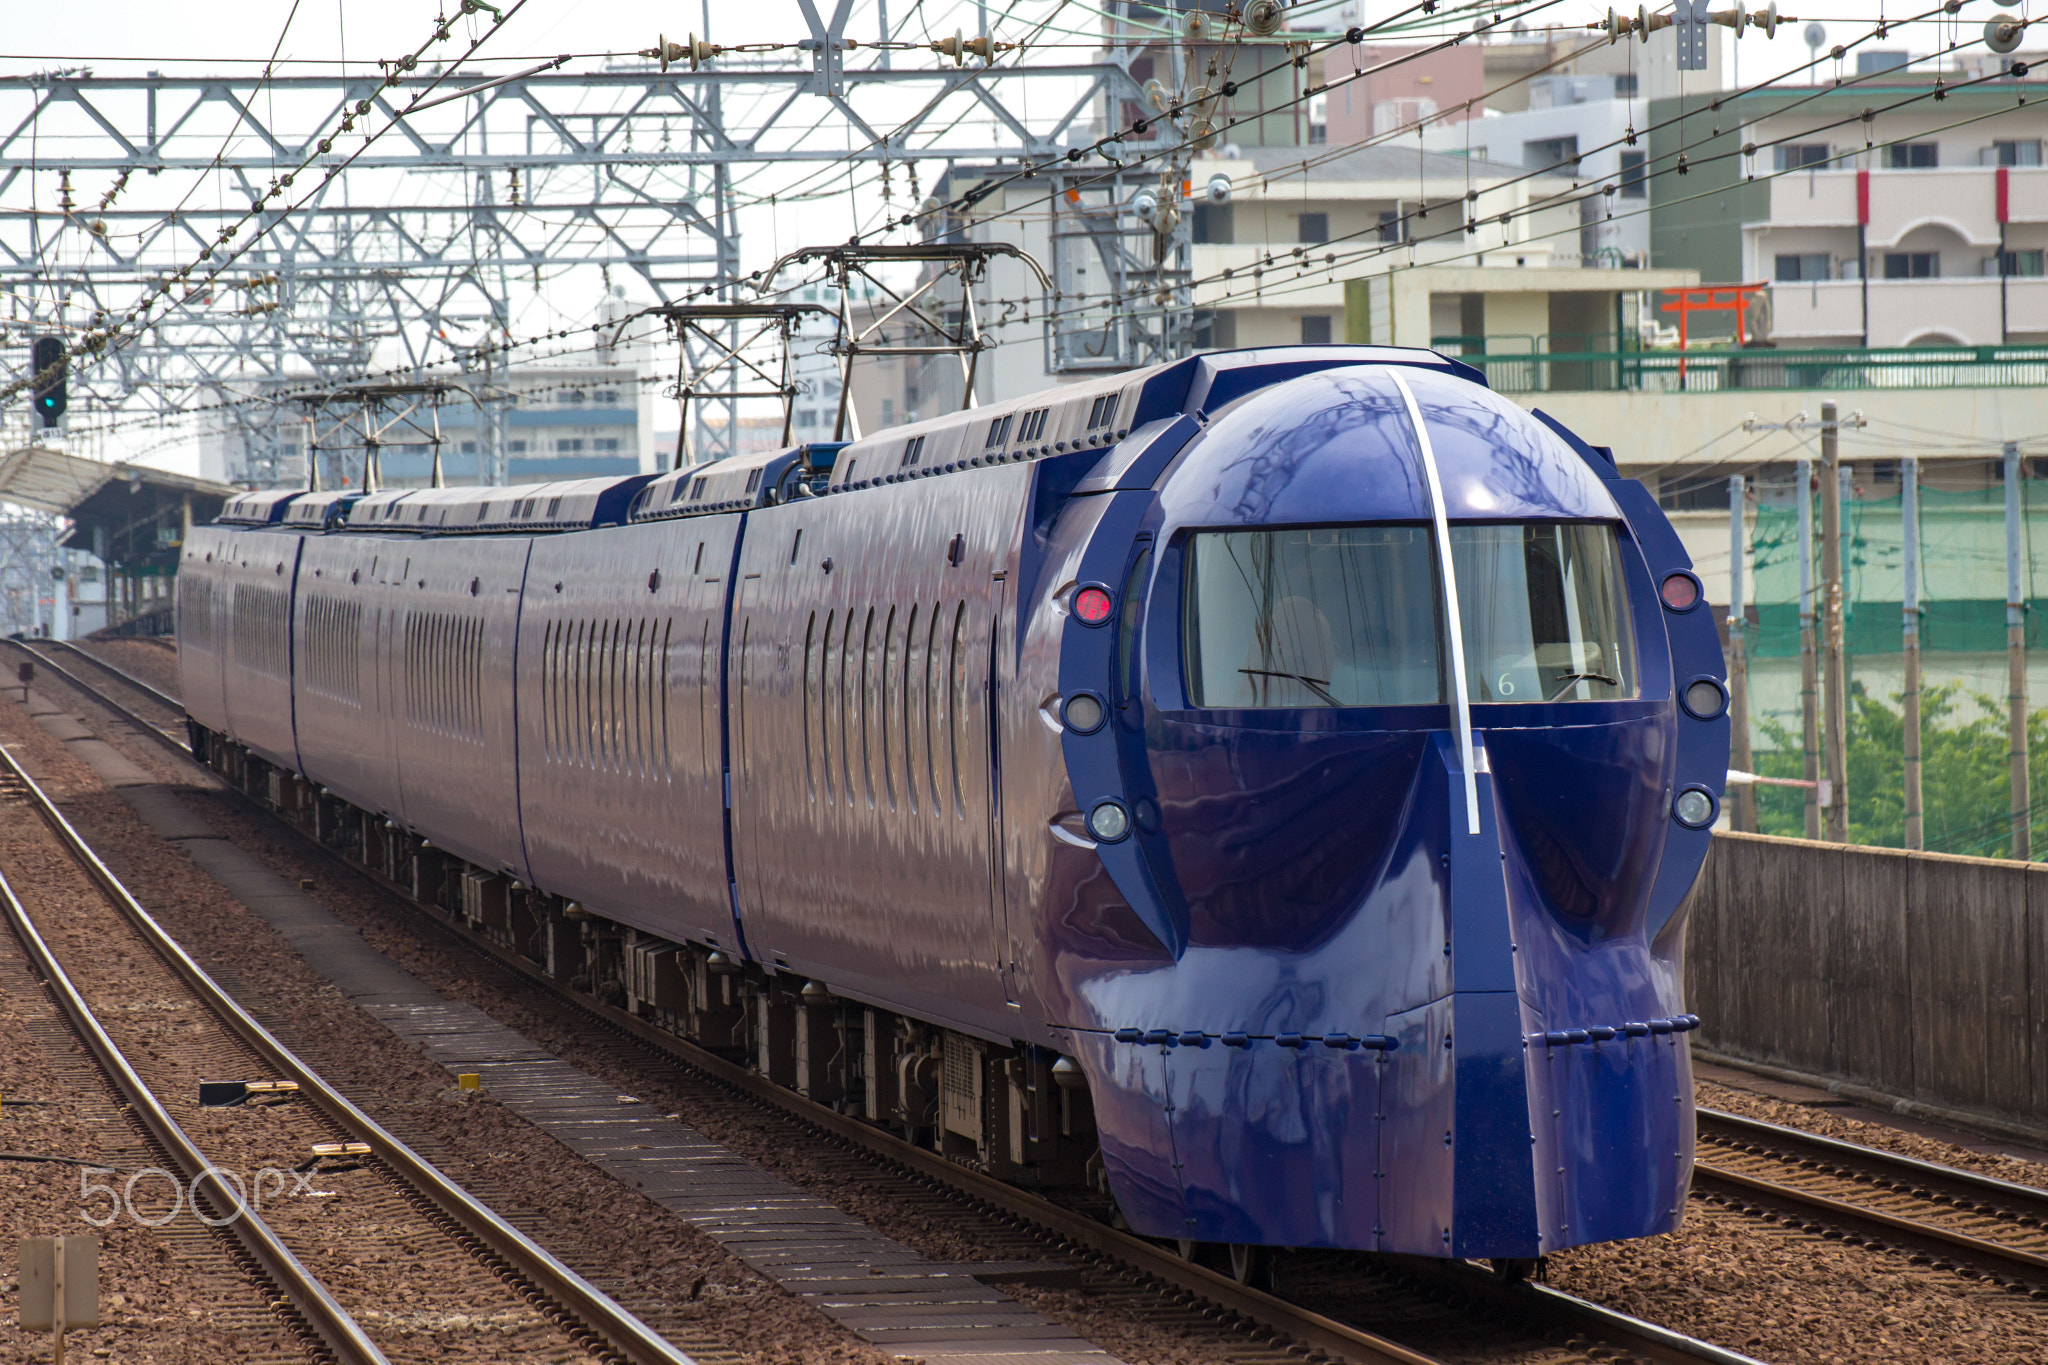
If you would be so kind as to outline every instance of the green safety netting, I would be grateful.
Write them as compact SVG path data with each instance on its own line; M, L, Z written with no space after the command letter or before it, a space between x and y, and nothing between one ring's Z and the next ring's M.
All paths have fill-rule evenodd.
M2002 857L2010 852L2011 808L2006 727L2006 536L2003 486L1962 491L1920 491L1920 639L1922 654L1925 848ZM1850 694L1850 805L1852 842L1902 844L1903 537L1901 496L1844 500L1844 641ZM1783 490L1767 489L1753 514L1748 574L1751 735L1756 770L1771 777L1799 777L1803 767L1799 688L1798 512ZM2026 612L2033 792L2029 813L2037 859L2048 839L2048 675L2048 610ZM2022 485L2022 586L2030 604L2043 580L2035 546L2048 554L2048 493L2030 480ZM1804 828L1804 794L1794 790L1758 788L1758 828L1765 833L1799 835ZM1814 604L1820 603L1820 495L1813 497Z

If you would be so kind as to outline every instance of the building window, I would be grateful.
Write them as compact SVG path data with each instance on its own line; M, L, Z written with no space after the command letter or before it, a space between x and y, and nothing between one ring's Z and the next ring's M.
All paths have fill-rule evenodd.
M1896 143L1885 148L1885 168L1890 169L1929 169L1938 167L1938 144L1930 142Z
M1990 276L2041 277L2044 273L2044 252L2039 249L2007 251L1999 255L1983 258L1983 275Z
M1383 243L1396 243L1406 239L1406 224L1403 215L1396 209L1379 210L1378 217L1378 240Z
M1300 320L1300 342L1305 345L1328 345L1332 339L1332 318L1327 315L1303 315Z
M1781 145L1775 148L1775 169L1780 172L1812 168L1824 168L1829 159L1829 148L1827 144L1795 144Z
M556 441L556 453L561 455L578 454L584 453L584 441L580 438L563 438Z
M556 402L561 405L570 406L583 405L586 401L586 393L580 389L566 389L558 392Z
M2042 149L2039 140L2027 141L1997 141L1981 152L1980 161L1983 165L2039 167L2042 163Z
M592 443L594 451L598 453L615 454L619 453L620 447L620 438L595 438Z
M1830 257L1825 253L1806 253L1802 254L1778 254L1775 258L1774 280L1787 283L1822 281L1830 278Z
M620 393L616 390L600 390L593 393L591 400L594 406L615 407L620 405Z
M816 426L818 414L815 410L798 410L795 415L795 425L802 427L809 428Z
M1192 226L1192 240L1199 244L1230 244L1233 240L1233 220L1230 205L1197 205L1194 210Z
M1302 244L1315 244L1327 242L1329 238L1328 214L1323 212L1298 214L1298 242Z
M1634 199L1647 198L1646 152L1625 150L1620 153L1620 193L1622 197Z
M1908 253L1886 253L1884 259L1883 279L1935 278L1939 276L1939 255L1934 252L1912 252Z
M1577 175L1580 157L1578 139L1574 136L1528 141L1523 144L1523 164L1528 170L1556 172Z
M507 444L507 453L514 455L523 455L527 453L528 447L528 442L521 440L509 440Z
M460 452L464 455L474 455L476 452L476 443L473 441L466 441L461 443L460 448Z
M893 400L885 397L880 400L880 419L881 425L886 426L892 425L895 420L895 406Z
M1614 99L1631 99L1637 96L1639 88L1638 76L1633 71L1614 75Z

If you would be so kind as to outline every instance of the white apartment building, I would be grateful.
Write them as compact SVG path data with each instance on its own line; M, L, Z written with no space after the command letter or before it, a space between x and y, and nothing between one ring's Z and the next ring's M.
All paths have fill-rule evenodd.
M1487 109L1482 116L1452 124L1431 125L1422 135L1421 144L1433 151L1555 175L1579 186L1597 186L1603 192L1580 200L1580 230L1577 254L1586 266L1641 267L1648 263L1650 240L1647 138L1629 146L1629 131L1648 126L1647 99L1633 96L1634 82L1612 73L1539 76L1527 82L1528 107L1505 113Z
M1758 118L1743 128L1743 140L1770 149L1756 155L1758 172L1789 171L1768 181L1762 213L1742 225L1743 278L1771 282L1769 335L1780 347L1986 345L2048 342L2048 168L2042 164L2048 107L2032 102L2015 109L2011 86L2000 83L1843 124L1843 106L1882 103L1884 92L1861 89L1826 95L1802 108Z
M1229 177L1234 187L1229 205L1198 213L1193 267L1198 318L1207 318L1211 346L1317 343L1345 339L1346 280L1439 265L1508 271L1571 269L1586 264L1579 248L1580 197L1565 177L1524 177L1521 166L1391 145L1326 154L1306 170L1299 169L1312 148L1223 148L1221 156L1196 161L1190 180L1200 187L1215 173ZM1453 306L1430 319L1441 335L1484 335L1483 317L1465 318ZM1391 337L1384 326L1371 340L1427 346L1430 337ZM1293 263L1332 257L1323 271L1297 269Z

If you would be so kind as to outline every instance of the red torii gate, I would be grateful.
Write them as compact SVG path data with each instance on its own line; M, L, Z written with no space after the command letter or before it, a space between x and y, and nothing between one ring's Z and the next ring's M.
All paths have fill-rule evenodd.
M1738 346L1746 344L1744 317L1751 300L1768 286L1767 281L1729 285L1714 285L1668 288L1660 291L1663 295L1677 297L1660 305L1660 312L1677 312L1681 355L1679 373L1682 384L1686 369L1683 354L1688 348L1690 314L1730 312L1734 315L1734 330Z

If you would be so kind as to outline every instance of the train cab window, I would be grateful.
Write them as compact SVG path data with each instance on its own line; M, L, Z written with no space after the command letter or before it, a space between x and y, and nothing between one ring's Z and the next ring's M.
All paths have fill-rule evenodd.
M1196 534L1189 539L1184 653L1193 704L1218 708L1362 707L1439 703L1447 696L1448 652L1443 645L1441 594L1429 527L1356 526ZM1450 529L1470 701L1478 704L1609 700L1637 695L1635 659L1616 534L1605 524L1456 525Z
M1136 557L1123 589L1119 629L1117 683L1119 701L1126 704L1135 701L1139 695L1138 680L1136 675L1138 635L1151 552L1148 547Z
M1452 557L1458 585L1471 702L1609 700L1637 695L1636 667L1618 544L1612 527L1585 523L1453 526Z
M1185 637L1186 669L1193 704L1199 707L1236 709L1383 706L1438 703L1444 696L1437 579L1429 528L1418 526L1354 526L1194 534L1188 541Z

